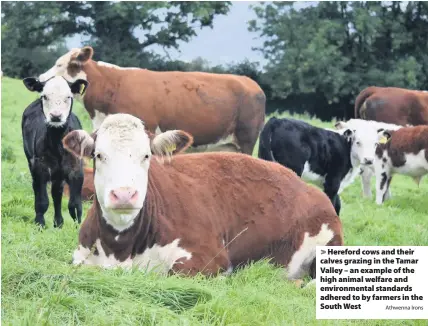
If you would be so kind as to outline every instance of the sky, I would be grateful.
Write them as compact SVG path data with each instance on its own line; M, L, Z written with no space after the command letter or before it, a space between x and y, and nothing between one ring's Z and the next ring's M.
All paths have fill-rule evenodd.
M180 42L179 51L172 49L168 49L167 51L172 60L176 59L184 61L190 61L195 58L201 57L209 62L211 66L228 63L239 62L248 59L253 62L259 62L262 66L267 63L262 54L258 51L253 51L251 47L259 47L263 45L263 40L256 33L248 31L248 21L257 18L254 12L249 5L255 5L259 2L253 1L233 1L230 11L227 15L221 15L214 18L213 29L207 27L201 30L197 30L197 36L193 37L188 43ZM80 36L75 36L67 42L69 47L80 47L81 43ZM164 48L157 46L152 46L147 48L163 55L165 54ZM317 3L313 1L303 2L295 4L296 8L303 7Z
M262 54L251 49L252 47L261 46L263 42L256 33L249 32L247 22L257 17L250 7L251 4L255 4L258 2L244 1L234 1L228 14L215 17L212 29L208 27L196 31L197 36L193 37L188 43L180 42L179 51L172 49L166 50L171 58L186 61L190 61L197 57L201 57L208 61L211 65L215 65L242 61L247 58L251 61L256 61L262 64L266 62L265 61ZM81 47L81 37L77 35L68 40L66 44L70 47ZM148 49L163 55L166 54L162 47L154 45L146 49Z

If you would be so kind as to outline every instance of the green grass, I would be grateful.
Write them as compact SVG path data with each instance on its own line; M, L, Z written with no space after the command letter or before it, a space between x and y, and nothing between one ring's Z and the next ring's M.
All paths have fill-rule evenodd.
M74 226L66 208L67 200L63 201L64 228L60 230L53 229L53 210L52 203L46 215L47 229L40 233L33 224L34 214L31 180L23 151L20 126L22 111L37 96L27 91L19 80L2 78L2 139L1 143L2 159L2 258L2 299L1 316L4 325L184 325L426 325L426 321L316 321L315 316L315 289L298 289L283 279L282 269L273 267L265 262L259 262L227 278L198 278L161 277L136 271L105 271L89 267L72 268L69 262L78 241L78 229ZM395 177L392 184L393 199L381 207L361 197L361 185L359 179L342 194L342 218L346 245L428 245L427 219L428 205L426 198L428 191L428 181L423 179L419 189L409 178ZM80 104L75 103L75 110L87 130L90 130L90 119ZM311 119L312 124L320 126L330 125ZM89 205L84 204L85 217ZM308 120L305 116L298 117Z

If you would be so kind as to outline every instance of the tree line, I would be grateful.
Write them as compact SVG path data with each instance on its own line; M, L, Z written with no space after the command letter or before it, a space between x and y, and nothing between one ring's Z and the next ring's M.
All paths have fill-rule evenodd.
M2 2L2 69L5 75L20 78L37 74L50 68L56 59L67 51L65 44L66 37L82 34L86 43L95 48L95 60L101 60L123 66L137 66L154 70L203 71L246 75L258 82L267 95L267 113L287 111L299 113L307 112L324 120L352 117L354 100L360 91L369 85L388 86L428 90L428 2L320 2L298 9L293 2L263 2L252 5L257 18L247 23L249 32L264 38L263 47L254 49L262 53L267 62L263 70L257 62L244 61L212 67L201 57L189 62L173 60L150 51L150 46L156 44L166 48L179 48L179 41L190 42L199 29L212 27L216 16L227 15L232 2ZM136 36L136 30L140 31L141 39Z

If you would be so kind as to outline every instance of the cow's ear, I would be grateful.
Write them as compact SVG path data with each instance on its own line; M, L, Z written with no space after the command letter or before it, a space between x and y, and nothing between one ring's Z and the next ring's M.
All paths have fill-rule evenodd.
M352 130L348 128L349 129L346 129L343 133L343 135L349 143L350 142L353 140L353 135L354 137L355 130Z
M95 146L95 142L93 138L86 131L82 130L74 130L67 134L63 139L63 145L65 149L77 157L80 158L86 157L91 158L93 157Z
M390 139L392 135L392 132L388 130L382 130L379 134L379 142L380 144L384 144L388 142Z
M79 79L74 82L75 83L70 84L70 88L72 93L74 94L78 94L83 95L85 92L89 83L88 81L81 79Z
M334 127L337 129L343 129L348 127L347 123L343 121L339 121L335 123Z
M173 155L184 151L193 144L193 137L189 134L183 131L179 130L170 130L172 131L167 131L160 134L156 135L152 138L151 145L151 149L153 154L161 157L165 156L169 157Z
M77 60L84 64L85 63L92 58L94 52L93 48L89 46L84 46L80 51L77 57Z
M40 82L37 78L29 77L22 80L27 89L33 92L35 91L40 93L43 90L44 84Z

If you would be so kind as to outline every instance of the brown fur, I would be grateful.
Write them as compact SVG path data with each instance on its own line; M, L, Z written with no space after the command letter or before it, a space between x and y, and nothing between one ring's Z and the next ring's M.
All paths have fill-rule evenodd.
M251 154L265 119L265 94L258 84L249 78L242 76L196 72L157 72L144 69L126 70L114 69L99 65L91 59L93 51L91 47L84 47L79 54L75 55L70 61L68 71L75 75L82 69L87 74L87 78L91 85L88 89L84 99L84 104L92 119L96 109L105 114L120 113L127 113L139 117L151 132L155 132L157 125L162 131L178 129L188 132L194 136L194 146L204 145L214 143L221 139L233 134L236 142L242 152Z
M428 162L428 126L415 126L413 127L407 127L401 128L395 131L386 131L385 133L389 134L389 140L384 144L378 144L376 150L376 155L380 158L382 158L383 152L386 150L391 159L391 161L394 167L398 167L402 166L406 163L405 158L405 154L409 153L416 154L425 148L425 155Z
M428 94L421 91L411 90L401 88L389 87L376 87L372 86L365 89L357 96L355 103L355 117L357 118L401 125L421 125L428 124Z
M177 238L181 239L179 246L192 253L192 258L174 266L174 271L193 275L199 272L209 275L228 268L231 263L234 267L260 258L271 257L274 263L286 266L295 252L301 246L305 232L312 236L319 233L322 224L326 222L335 235L328 245L343 245L342 225L328 197L320 190L303 182L296 174L281 165L256 159L246 155L231 153L209 153L201 154L176 155L170 164L161 164L154 160L150 162L148 190L145 205L131 228L121 233L118 241L114 240L118 233L104 222L98 202L95 200L80 230L79 244L91 249L98 237L107 255L113 253L120 262L157 244L163 246ZM226 250L223 241L230 244ZM242 232L235 240L230 241ZM311 268L313 274L315 269Z

